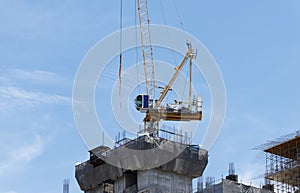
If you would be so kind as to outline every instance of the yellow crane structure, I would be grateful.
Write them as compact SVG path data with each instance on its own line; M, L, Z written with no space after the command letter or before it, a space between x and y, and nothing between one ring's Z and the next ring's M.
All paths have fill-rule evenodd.
M139 24L142 47L143 61L144 71L145 75L146 89L146 95L138 95L135 100L135 105L137 110L143 113L146 113L146 117L144 119L144 130L150 133L156 132L159 128L159 120L172 121L181 121L202 120L202 100L199 95L192 100L192 61L195 56L194 50L189 42L188 44L188 49L182 61L179 65L175 67L175 72L173 76L169 82L163 89L160 96L157 100L154 99L155 95L155 90L156 86L155 81L155 75L154 66L153 51L151 43L150 22L148 8L148 0L137 0L138 4ZM173 85L176 79L188 60L190 65L189 84L189 102L184 102L175 100L175 104L167 104L167 106L163 106L162 102Z
M144 67L144 71L146 83L146 89L147 95L151 96L153 99L155 96L155 87L156 89L155 80L155 75L154 66L153 53L151 37L150 28L150 21L148 9L148 0L137 0L138 2L138 11L140 28L140 32L142 47L143 63Z

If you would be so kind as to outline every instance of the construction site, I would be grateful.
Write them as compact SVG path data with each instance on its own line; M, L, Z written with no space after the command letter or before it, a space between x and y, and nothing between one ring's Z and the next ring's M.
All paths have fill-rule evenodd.
M265 168L264 185L257 187L239 182L238 176L235 171L233 162L229 164L228 175L223 179L217 180L212 177L208 177L204 180L203 173L208 163L208 151L200 148L196 145L185 143L185 139L178 137L178 141L172 141L162 138L155 138L159 142L154 144L150 137L145 136L130 140L125 138L118 141L125 141L121 145L111 150L107 153L107 147L99 147L90 151L90 159L87 161L76 166L76 178L81 190L87 193L151 193L161 192L190 193L194 192L197 193L299 193L300 171L299 159L300 147L300 132L296 132L269 142L258 147L265 152ZM158 160L157 155L170 154L183 148L184 149L177 157L170 162L155 168L137 170L127 169L110 165L104 161L109 156L114 159L119 159L119 163L124 163L129 162L142 168L149 166ZM165 143L169 144L167 148L162 149L161 154L147 154L145 158L146 162L141 162L133 155L129 156L124 154L126 148L141 150L152 149ZM193 188L192 179L198 179L197 188Z
M137 0L137 10L139 22L139 30L141 45L142 62L144 68L145 88L145 92L138 94L134 101L135 109L139 112L145 114L143 121L144 127L137 133L137 137L133 139L126 138L124 134L122 138L118 137L113 148L103 145L90 150L90 160L76 165L75 175L77 181L82 191L88 193L174 193L193 192L193 179L202 176L208 162L208 151L202 148L197 144L191 144L191 136L188 136L187 131L180 130L165 129L160 122L164 121L179 122L202 121L202 99L200 95L192 92L192 74L193 60L197 54L190 42L184 42L187 46L187 50L181 62L175 66L174 74L166 85L158 85L158 81L155 76L152 42L148 4L148 0ZM167 95L171 91L176 80L186 63L189 63L189 96L187 100L175 99L175 103L165 101ZM120 50L120 69L119 79L121 84L122 54ZM161 89L158 99L155 93L157 88Z
M197 189L193 189L193 180L202 177L208 162L208 150L196 144L192 144L191 136L181 130L177 132L163 128L161 122L197 122L202 121L202 99L200 93L193 93L192 85L193 69L193 62L197 55L197 51L189 41L186 42L187 50L180 63L174 65L174 73L170 80L164 85L158 85L155 75L149 13L147 0L137 0L137 9L139 24L139 33L141 44L142 63L144 68L145 88L144 93L139 93L133 102L137 111L144 114L143 127L137 134L136 138L117 137L113 148L101 145L89 151L90 157L87 161L77 164L75 168L75 176L81 190L87 193L189 193L193 192L200 193L240 193L244 192L261 193L299 193L300 179L300 138L298 134L268 144L263 150L266 156L265 185L259 188L239 182L232 163L230 164L228 177L217 181L211 178L206 179L206 184L199 180ZM188 98L185 102L180 99L175 99L173 103L166 101L167 95L171 91L176 80L187 62L189 71L188 75L189 85ZM119 51L120 60L119 79L121 88L122 68L122 50ZM155 93L157 88L161 89L157 98Z
M152 141L146 136L144 136L139 138L129 141L114 149L110 150L108 154L104 155L103 152L107 152L107 148L103 147L99 147L90 151L90 159L87 161L76 166L76 178L81 189L88 193L101 193L107 192L111 193L136 192L142 193L163 192L192 192L192 180L202 175L208 162L208 153L207 151L196 146L167 140L162 138L156 138L157 144ZM141 170L118 167L108 164L103 160L112 159L119 159L120 166L128 162L141 168L148 167L153 163L157 162L158 158L157 153L153 154L145 154L144 162L136 158L135 155L128 155L124 154L126 148L145 151L150 149L150 150L163 143L166 144L160 151L159 155L170 154L182 148L185 148L177 157L170 162L155 168Z

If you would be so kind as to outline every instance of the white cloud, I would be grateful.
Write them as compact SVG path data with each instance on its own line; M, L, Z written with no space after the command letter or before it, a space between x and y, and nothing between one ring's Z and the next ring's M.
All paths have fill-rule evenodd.
M8 80L5 76L1 76L0 74L0 81L3 82L7 82Z
M0 163L0 175L3 174L7 173L7 172L23 166L25 165L34 159L42 153L43 149L43 142L40 136L35 134L35 138L33 142L29 144L23 145L19 147L15 148L11 148L11 152L7 157L7 159Z
M259 186L263 181L264 167L257 163L245 163L243 167L242 167L240 172L239 173L239 178L242 182L242 183L250 185L251 184L255 186Z
M108 18L115 17L115 14L111 14L111 12L100 12L90 11L88 16L85 12L85 4L81 3L76 3L73 1L59 1L54 4L47 1L30 2L22 1L18 1L2 0L0 8L0 22L4 24L4 28L0 32L5 36L13 36L14 38L39 39L42 37L50 37L59 32L59 36L54 36L57 38L61 37L61 34L64 33L66 28L70 29L77 29L90 31L96 27L105 25L106 26L111 26L111 21L105 20L100 20L97 18ZM77 9L76 14L72 14L69 10L72 10ZM89 18L92 22L87 22ZM98 21L96 26L94 21ZM77 22L82 20L86 22ZM66 34L70 37L70 33Z
M13 68L11 69L7 69L0 72L0 80L2 83L2 85L17 85L26 83L28 85L43 85L43 87L51 85L60 86L65 86L70 85L72 81L71 80L64 77L59 74L50 71L42 70L29 70L17 68Z
M15 151L14 152L11 156L12 160L15 162L23 161L28 162L32 160L36 157L42 152L42 148L43 144L41 139L39 135L36 135L35 138L35 140L33 144L30 144L23 147L21 147Z
M67 105L71 104L71 98L69 97L56 94L50 94L42 92L36 91L31 91L24 88L24 86L18 87L15 85L26 84L26 88L30 87L32 83L35 84L42 84L44 89L46 85L51 84L56 86L60 86L65 83L70 82L57 74L49 71L39 70L34 70L12 69L7 69L0 73L0 79L1 83L0 90L0 110L6 110L10 108L17 107L38 105L43 103L46 104L54 104Z
M67 104L71 104L71 98L69 97L59 95L55 94L53 95L45 93L39 92L28 91L24 89L16 87L6 86L8 87L0 87L0 108L3 110L14 107L17 107L27 105L31 106L36 105L43 104L41 103L48 104L60 104L64 105Z
M56 74L52 72L41 70L32 70L32 71L20 69L8 69L5 74L8 78L13 79L32 80L36 81L49 82L59 82L61 79L61 77Z

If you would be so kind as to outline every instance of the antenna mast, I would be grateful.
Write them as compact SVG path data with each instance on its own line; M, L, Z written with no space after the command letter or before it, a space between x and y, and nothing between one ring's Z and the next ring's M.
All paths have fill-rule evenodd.
M69 193L69 179L64 179L63 184L63 193Z

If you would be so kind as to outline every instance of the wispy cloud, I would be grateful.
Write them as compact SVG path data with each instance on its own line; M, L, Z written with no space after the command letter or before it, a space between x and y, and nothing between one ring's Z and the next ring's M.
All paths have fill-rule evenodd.
M42 151L42 146L43 146L41 138L38 134L37 136L36 134L34 143L32 144L26 145L28 146L21 147L11 155L11 159L15 162L23 161L28 162L30 161L39 155Z
M1 76L0 74L0 81L3 82L7 82L8 80L5 76Z
M78 25L80 25L80 29L89 31L94 28L100 26L100 24L107 26L111 25L112 22L107 20L99 20L98 18L108 17L112 18L116 16L110 12L104 11L100 15L99 12L92 11L88 17L87 16L84 8L90 6L82 3L74 3L74 1L60 1L55 4L55 6L47 1L42 1L33 3L24 1L16 1L2 0L0 10L0 22L4 24L4 29L0 31L0 34L3 34L7 36L21 37L24 38L37 39L43 37L48 37L59 32L64 33L66 28L73 29L75 28L78 29ZM76 22L91 17L90 22ZM67 11L77 9L78 11L74 14ZM98 21L95 26L95 21ZM111 21L117 21L116 19ZM71 35L68 33L69 37ZM99 21L101 22L99 25Z
M0 107L1 109L5 109L18 106L23 106L30 105L28 106L43 104L41 103L48 104L59 104L66 105L71 104L71 98L69 97L59 95L55 94L46 94L48 93L29 91L21 88L8 86L6 87L0 87Z
M0 163L0 175L20 167L25 165L42 153L43 149L43 142L40 136L36 134L35 137L34 141L13 149L11 150L11 154L8 155L6 159L1 162Z
M14 69L8 69L5 74L6 74L7 77L11 79L19 79L30 80L46 82L57 82L62 78L59 76L55 73L49 71L39 70L32 70Z
M264 166L263 168L262 165L261 165L257 163L251 163L247 162L249 163L244 163L243 167L239 170L241 170L239 174L239 179L245 184L251 184L255 186L259 186L263 181Z
M54 72L42 70L28 70L16 68L12 68L14 69L7 69L0 72L0 81L4 84L10 84L17 85L20 83L24 84L25 83L30 85L33 84L54 85L62 85L69 84L71 81Z

